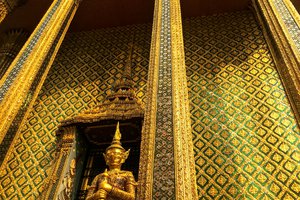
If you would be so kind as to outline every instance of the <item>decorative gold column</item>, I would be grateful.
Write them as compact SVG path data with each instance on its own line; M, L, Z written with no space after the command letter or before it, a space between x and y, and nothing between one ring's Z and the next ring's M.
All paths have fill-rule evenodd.
M0 143L2 142L7 133L7 131L12 129L17 130L23 119L26 118L26 113L29 107L30 108L40 89L53 61L78 6L78 0L55 0L50 7L32 34L6 72L0 82L0 116L1 120L0 125ZM13 135L10 138L14 137L13 133L9 133Z
M282 81L293 109L299 125L300 123L300 36L300 15L294 7L290 0L272 0L268 1L262 0L252 0L253 6L255 9L256 15L263 28L264 34L267 41L276 64L277 69L280 75L281 81Z
M46 191L41 195L40 199L73 199L71 195L77 195L74 193L70 193L66 191L73 191L73 184L75 179L76 167L76 161L77 157L76 152L76 126L69 126L71 127L66 127L61 130L59 137L57 152L57 157L54 162L53 168L49 178L45 182L44 186ZM67 181L70 184L66 184Z
M196 189L195 173L191 127L190 123L188 94L184 56L181 19L180 4L180 0L156 0L155 5L151 47L148 82L148 96L142 136L141 152L139 176L138 199L184 199L189 200L198 199Z
M21 29L13 29L3 33L3 34L1 38L3 42L3 43L0 47L0 80L12 62L19 52L28 38L29 34L23 30Z

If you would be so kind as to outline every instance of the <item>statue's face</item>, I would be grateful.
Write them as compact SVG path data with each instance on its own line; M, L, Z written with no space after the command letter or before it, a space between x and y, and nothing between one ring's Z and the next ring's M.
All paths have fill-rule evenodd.
M126 158L125 157L125 152L121 149L117 148L114 148L107 150L105 157L107 165L110 166L120 166L124 163Z

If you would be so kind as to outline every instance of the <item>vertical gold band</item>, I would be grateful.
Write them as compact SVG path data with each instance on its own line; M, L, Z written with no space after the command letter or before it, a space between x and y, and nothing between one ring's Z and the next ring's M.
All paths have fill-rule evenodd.
M23 102L26 98L28 92L41 67L45 64L44 61L47 56L52 56L48 62L45 72L46 74L53 61L60 44L66 32L65 30L60 36L59 34L66 18L71 11L71 9L74 4L74 0L62 1L59 5L57 0L51 6L37 27L16 58L10 66L8 70L0 81L1 91L4 96L0 104L1 109L0 114L1 121L0 124L0 142L2 141L13 120L21 107ZM36 36L43 25L45 27L30 53L28 53L28 46L32 45L32 41L36 40ZM23 62L21 68L13 80L10 74L21 61ZM47 17L53 10L57 6L56 12L52 14L52 18L48 22L45 26L45 21L47 21ZM48 55L54 44L55 49L52 55ZM29 54L26 59L24 62L24 54L28 54ZM74 14L72 15L67 24L71 21ZM56 37L60 37L58 41ZM57 45L53 43L57 41ZM10 85L6 84L9 82L11 83ZM7 92L4 88L8 88ZM40 85L43 84L41 80ZM76 13L73 9L73 13Z
M175 173L176 185L176 199L197 199L196 181L195 172L195 163L193 153L192 133L191 128L188 94L185 60L182 27L180 0L171 0L170 9L171 18L172 60L173 104L173 122L175 158L176 174Z

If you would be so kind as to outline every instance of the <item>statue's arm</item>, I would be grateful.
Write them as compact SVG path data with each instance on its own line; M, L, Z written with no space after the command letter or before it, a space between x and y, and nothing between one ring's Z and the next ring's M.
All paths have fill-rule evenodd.
M91 186L88 187L88 192L86 198L86 200L93 200L97 198L95 198L95 194L97 190L97 188L98 176L96 176L93 181L91 185Z
M134 200L135 198L135 191L137 184L131 172L128 175L125 187L126 191L124 191L114 187L113 186L111 190L108 194L119 199L124 200Z

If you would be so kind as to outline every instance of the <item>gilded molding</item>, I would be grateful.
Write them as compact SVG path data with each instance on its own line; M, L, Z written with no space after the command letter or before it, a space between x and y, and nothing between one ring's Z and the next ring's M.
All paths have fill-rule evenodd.
M15 141L18 141L19 135L21 131L20 127L27 123L27 117L29 114L30 109L34 104L34 100L38 95L43 83L46 78L52 62L57 51L57 49L60 45L63 39L61 36L64 35L67 30L68 24L70 23L70 19L75 14L71 11L65 20L63 27L60 31L56 38L54 43L50 49L42 65L39 69L36 76L33 81L26 96L26 100L22 103L21 107L17 112L16 116L13 120L0 145L1 150L0 163L2 163L7 153L12 151L11 148L14 148L10 145L15 143Z
M256 13L257 17L263 28L264 34L273 56L282 81L292 106L294 113L299 125L300 123L300 72L299 74L300 66L300 55L294 40L292 39L291 34L286 26L286 25L281 17L281 15L274 4L274 1L252 0ZM298 15L295 10L289 14L295 19L290 19L296 21L299 27L299 13ZM291 2L284 1L288 8L292 8Z
M180 1L178 0L171 0L170 9L171 20L172 62L172 72L173 92L172 96L173 100L173 122L175 158L176 174L175 173L176 185L176 199L198 199L196 187L195 164L193 149L191 123L188 94L184 48L183 40Z
M172 111L172 117L170 122L164 122L173 125L171 132L173 136L174 159L175 175L174 179L175 183L175 194L170 195L177 199L197 199L195 171L195 166L193 154L193 147L191 134L191 128L188 104L189 105L187 91L188 93L186 78L181 22L180 3L178 0L170 1L156 1L155 5L151 46L148 83L148 96L144 122L142 137L139 177L138 195L138 199L144 199L163 198L163 194L159 190L155 184L153 174L157 176L160 173L154 171L155 162L163 162L155 160L157 148L155 142L157 135L157 130L161 128L157 126L158 97L160 93L165 91L158 91L163 88L159 85L162 77L166 78L165 73L171 73L172 80L170 85L172 92L171 102L172 108L168 108ZM170 26L170 33L168 33L170 38L170 55L165 54L163 50L168 47L167 40L164 40L166 35L162 31L165 26ZM170 72L164 69L171 66ZM170 21L161 21L167 18ZM169 105L166 101L164 106ZM169 118L166 116L163 120ZM154 191L154 186L157 189ZM171 57L170 61L167 59Z
M299 40L300 29L299 22L300 24L299 18L299 14L296 12L291 12L292 4L290 1L278 0L274 0L270 2L270 5L274 11L274 13L276 16L279 23L283 30L285 35L288 39L292 48L295 48L294 51L300 51L300 38Z
M283 0L283 2L287 8L294 19L296 24L297 24L300 29L300 15L294 6L291 2L290 0Z
M76 138L76 126L70 126L68 127L64 127L62 130L62 134L60 135L58 140L57 157L54 161L52 165L50 175L45 181L44 191L39 197L39 199L57 199L59 187L64 177L62 173L66 172L69 167L67 158L69 157L75 142ZM51 184L46 184L49 183Z
M146 108L145 109L144 122L142 131L141 146L140 158L139 177L139 183L137 187L137 199L140 200L152 199L153 173L154 148L155 144L156 117L156 112L157 108L156 101L156 96L158 89L159 51L160 53L160 34L159 34L161 27L161 1L155 1L153 22L150 53L149 62L147 90Z
M72 12L70 19L68 19L67 25L59 39L54 51L51 56L50 60L47 64L47 68L44 75L44 79L52 63L60 45L59 45L62 41L69 25L75 13L76 9L73 9L74 4L73 0L64 1L58 4L57 4L60 0L53 2L53 3L33 33L9 68L6 73L0 81L1 91L3 98L0 104L2 108L0 112L0 116L2 120L0 126L0 142L2 140L26 97L29 89L41 66L43 65L48 53L52 47L62 26L65 22L66 17ZM10 87L5 84L15 66L20 67L16 64L21 60L23 63L22 67L15 77ZM40 39L36 41L36 35L41 26L45 26L44 21L49 21L41 34ZM55 12L50 20L47 18L49 14L55 6L58 6ZM27 52L32 40L36 42L31 52ZM29 54L24 61L23 54ZM5 88L9 87L9 89L5 93ZM43 82L41 81L40 87Z
M55 19L51 19L50 26L52 27L46 27L47 34L42 36L42 40L40 45L40 49L34 49L31 59L28 59L26 65L26 70L21 71L18 75L21 81L20 82L24 84L22 89L28 91L31 87L32 81L37 78L39 80L37 85L34 89L33 93L32 98L28 106L21 123L19 124L18 129L23 126L26 122L27 117L30 109L33 105L38 94L41 88L56 54L64 37L66 33L70 23L76 11L77 7L72 4L72 1L68 1L59 9L57 15L55 14ZM6 154L2 165L0 171L7 169L9 160L13 153L13 149L18 142L22 131L18 130ZM21 57L20 54L26 52L26 46L30 44L32 37L34 38L35 32L39 30L39 26L38 26L17 57L14 62L18 59L18 56ZM5 118L1 128L1 141L6 133L3 129L10 127L10 123L14 120L7 121L8 124L5 124L5 120L8 118ZM13 88L16 96L20 98L27 97L26 91L18 93L16 88ZM19 99L19 101L15 100L18 102L10 102L16 107L23 105ZM11 114L15 114L19 111L17 108L6 109L11 112ZM37 56L43 55L43 53L47 54L47 58L44 60ZM5 106L9 107L9 104L4 101L1 103L6 105ZM45 69L40 71L42 64ZM39 77L32 78L38 73ZM5 112L1 112L0 115L5 115ZM42 20L39 25L42 25L44 20ZM9 70L11 71L13 66L12 64ZM55 45L51 44L55 40ZM11 91L9 95L13 95ZM30 69L34 67L37 69ZM48 11L51 10L51 6ZM23 82L27 81L26 84ZM43 17L47 16L47 14ZM12 111L17 112L14 113Z

